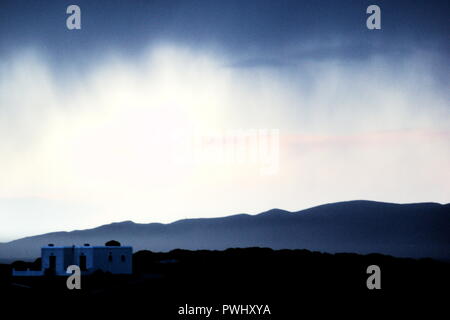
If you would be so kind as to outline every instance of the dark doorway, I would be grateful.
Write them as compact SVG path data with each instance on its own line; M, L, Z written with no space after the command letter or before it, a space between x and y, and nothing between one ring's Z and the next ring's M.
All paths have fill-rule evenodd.
M85 271L87 270L86 261L86 256L84 255L80 255L79 260L79 266L81 271Z
M56 267L56 256L53 256L53 255L49 257L49 268L51 271L55 271Z

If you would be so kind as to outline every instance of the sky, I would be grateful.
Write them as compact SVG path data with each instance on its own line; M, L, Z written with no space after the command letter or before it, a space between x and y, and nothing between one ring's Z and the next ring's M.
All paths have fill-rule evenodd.
M450 203L450 122L448 1L250 1L165 0L161 1L4 1L0 1L0 241L8 241L22 237L47 232L88 228L117 221L131 220L138 223L171 222L182 218L223 216L240 213L254 214L274 208L295 211L324 203L360 199L402 203L421 202ZM375 3L381 8L381 30L368 30L366 7ZM74 3L81 8L81 30L68 30L66 8Z

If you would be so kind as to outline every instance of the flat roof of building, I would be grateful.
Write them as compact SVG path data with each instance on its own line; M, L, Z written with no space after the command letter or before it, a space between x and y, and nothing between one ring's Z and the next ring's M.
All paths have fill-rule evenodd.
M132 246L80 246L75 245L71 246L43 246L40 248L50 248L55 249L55 248L59 249L64 248L111 248L132 248Z

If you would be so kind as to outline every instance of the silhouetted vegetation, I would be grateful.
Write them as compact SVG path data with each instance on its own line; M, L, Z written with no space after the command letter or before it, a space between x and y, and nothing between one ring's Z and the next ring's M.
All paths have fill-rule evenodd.
M1 265L2 290L18 300L27 297L28 301L73 301L84 305L94 303L97 307L104 302L110 307L112 302L120 302L120 307L114 304L114 308L131 308L135 311L143 307L149 315L163 315L160 319L177 318L177 307L186 304L210 305L231 304L269 304L275 314L271 319L283 319L302 310L314 311L316 315L348 309L357 305L369 308L386 306L407 307L400 301L408 301L408 308L415 308L414 300L424 304L425 300L449 289L450 268L448 263L427 259L402 259L377 254L363 255L345 253L339 254L330 254L300 250L275 250L264 248L246 248L221 251L198 251L176 250L166 253L143 251L136 252L133 257L134 275L120 276L98 271L89 276L82 276L82 290L68 290L65 285L66 277L11 278L10 274L11 266L24 266L22 262L16 262L11 265ZM367 290L367 266L374 264L381 268L381 290Z
M119 242L115 240L109 240L111 241L107 241L105 244L105 246L121 246L120 242Z

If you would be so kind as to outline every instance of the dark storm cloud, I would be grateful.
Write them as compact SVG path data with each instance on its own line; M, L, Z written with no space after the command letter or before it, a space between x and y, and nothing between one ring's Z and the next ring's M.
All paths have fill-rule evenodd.
M450 175L449 124L448 1L342 0L274 1L194 0L129 1L59 0L46 1L0 0L0 212L8 212L0 229L0 242L31 234L60 230L79 229L121 220L170 222L187 216L206 217L227 215L231 212L260 212L276 206L292 210L345 199L375 199L392 202L448 202ZM203 158L205 165L176 164L186 154L177 151L178 140L173 138L177 132L190 141L219 136L230 129L266 129L279 129L279 157L263 157L258 165L218 165ZM382 29L371 31L366 28L366 7L377 3L382 9ZM73 3L81 7L82 30L68 30L66 8ZM258 171L269 162L271 167L280 169L277 175L262 178ZM194 148L187 144L187 150L197 157Z
M419 48L436 50L444 53L448 48L448 30L447 25L448 1L311 1L243 1L172 0L156 1L82 1L8 1L1 2L0 19L0 49L2 54L12 54L17 47L30 46L37 47L59 61L87 59L105 50L118 50L131 55L152 44L163 42L174 42L198 48L213 47L243 60L235 63L245 66L260 64L284 64L291 60L306 58L326 58L361 59L377 53L400 54L406 51ZM382 31L369 31L365 26L367 5L377 3L382 8ZM71 4L80 5L82 13L82 30L70 31L65 28L66 8ZM312 43L323 44L315 48L304 49ZM339 46L331 48L325 44L338 42Z

